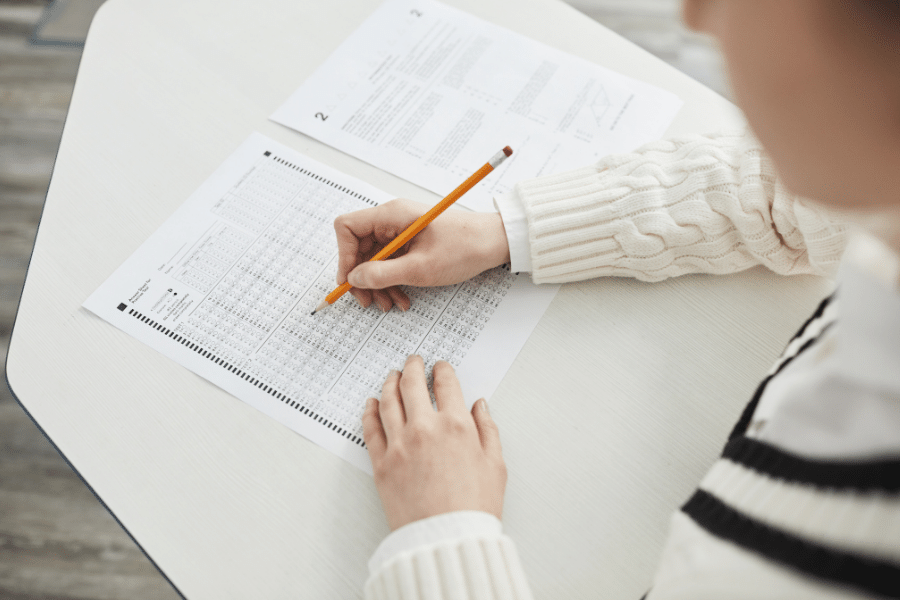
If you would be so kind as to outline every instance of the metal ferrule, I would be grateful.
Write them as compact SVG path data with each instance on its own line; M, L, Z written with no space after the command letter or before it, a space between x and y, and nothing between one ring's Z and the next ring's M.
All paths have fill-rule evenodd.
M492 168L497 168L507 157L503 150L501 150L493 156L488 162Z

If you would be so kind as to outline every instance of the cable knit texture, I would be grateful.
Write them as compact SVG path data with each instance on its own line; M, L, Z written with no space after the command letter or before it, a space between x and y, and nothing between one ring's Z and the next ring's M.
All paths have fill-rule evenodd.
M514 544L507 535L486 539L470 537L452 540L399 554L370 577L365 585L365 599L373 600L532 600L532 596Z
M590 167L519 183L516 188L528 220L535 283L558 283L603 276L626 276L653 282L688 273L729 274L761 264L780 274L834 275L846 242L847 228L837 217L811 202L791 194L778 182L773 164L750 133L737 134L693 135L647 144L633 153L610 156Z

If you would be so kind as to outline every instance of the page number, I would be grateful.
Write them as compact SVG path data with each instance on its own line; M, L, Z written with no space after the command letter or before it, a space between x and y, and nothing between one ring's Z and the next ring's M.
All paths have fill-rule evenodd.
M315 118L321 119L322 121L326 121L328 117L328 116L320 112L317 112L314 117Z

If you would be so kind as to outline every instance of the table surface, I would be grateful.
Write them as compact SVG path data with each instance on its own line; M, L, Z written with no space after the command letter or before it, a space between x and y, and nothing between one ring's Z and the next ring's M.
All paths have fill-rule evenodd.
M369 556L388 531L371 477L80 308L81 303L163 222L253 130L397 195L434 201L435 195L268 120L268 115L378 6L378 0L345 0L335 3L259 0L224 3L211 0L110 0L100 9L89 34L10 345L7 367L9 385L23 406L174 585L187 598L359 598ZM686 498L716 456L733 422L787 339L832 284L813 277L781 278L759 268L728 277L686 276L653 285L614 277L563 286L490 402L501 432L509 473L503 527L515 539L536 597L638 598L649 586L671 514ZM743 126L740 114L729 102L557 0L452 0L448 3L548 44L673 91L686 102L668 135Z

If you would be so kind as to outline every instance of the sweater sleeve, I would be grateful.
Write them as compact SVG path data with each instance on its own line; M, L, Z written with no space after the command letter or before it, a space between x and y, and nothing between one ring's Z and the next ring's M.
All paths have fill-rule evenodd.
M365 585L365 600L533 600L514 542L506 535L493 536L468 536L419 547L399 554L380 566L370 576Z
M761 264L780 274L834 275L846 240L847 228L836 215L787 191L776 177L774 166L750 133L738 134L694 135L647 144L633 153L612 155L590 167L521 182L514 189L526 212L534 282L558 283L604 276L625 276L653 282L688 273L729 274Z

